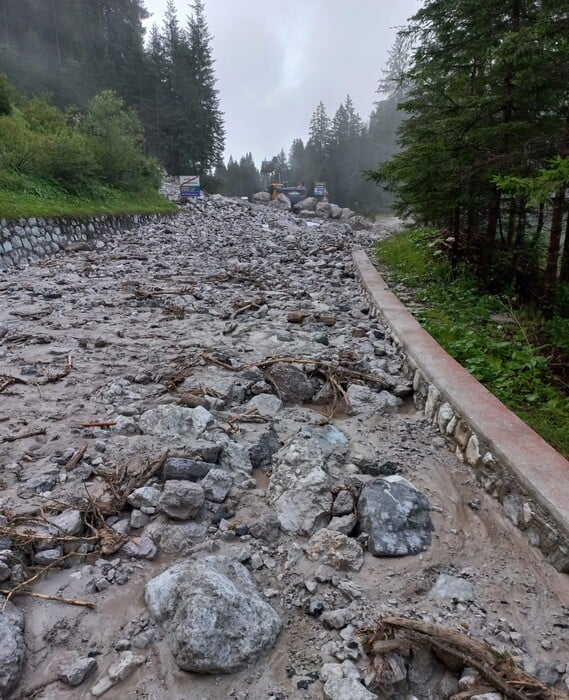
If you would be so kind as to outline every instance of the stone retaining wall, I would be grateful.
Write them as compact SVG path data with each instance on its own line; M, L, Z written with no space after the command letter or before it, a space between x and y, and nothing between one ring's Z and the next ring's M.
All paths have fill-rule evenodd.
M458 457L472 467L477 479L486 491L502 503L506 515L524 534L531 544L541 549L548 561L560 572L569 573L569 463L490 393L439 346L407 311L391 292L362 249L355 249L353 253L356 274L362 291L370 303L370 315L380 317L389 329L393 340L400 349L408 378L413 381L414 403L437 428Z
M134 228L140 225L170 217L170 215L154 214L143 214L139 215L109 216L104 215L95 217L77 218L56 218L48 219L32 217L15 221L0 219L0 270L22 265L34 263L48 256L63 250L69 250L82 243L96 247L104 244L104 240L116 234L121 230Z

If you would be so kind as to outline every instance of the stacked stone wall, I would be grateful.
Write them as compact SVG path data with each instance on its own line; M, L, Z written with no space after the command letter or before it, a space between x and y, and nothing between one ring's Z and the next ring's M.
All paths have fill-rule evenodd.
M58 252L72 249L82 243L96 248L104 245L104 241L116 234L121 230L134 228L140 225L170 217L168 215L149 214L114 216L103 215L95 217L77 218L54 218L48 219L33 217L16 220L0 219L0 270L35 263Z

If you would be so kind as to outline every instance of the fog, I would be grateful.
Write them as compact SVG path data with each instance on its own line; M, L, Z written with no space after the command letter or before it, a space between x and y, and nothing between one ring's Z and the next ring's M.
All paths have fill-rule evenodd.
M270 3L265 0L205 0L207 20L213 37L212 46L222 110L225 114L226 138L226 156L239 157L248 151L252 152L256 163L279 152L281 148L288 150L293 139L298 137L306 139L310 117L319 101L323 101L331 117L349 92L361 117L367 119L377 98L377 83L397 30L422 5L419 0L321 0L291 0L285 3ZM146 0L145 4L152 16L148 21L148 28L155 22L161 27L166 0ZM185 24L189 6L188 0L175 0L180 22Z

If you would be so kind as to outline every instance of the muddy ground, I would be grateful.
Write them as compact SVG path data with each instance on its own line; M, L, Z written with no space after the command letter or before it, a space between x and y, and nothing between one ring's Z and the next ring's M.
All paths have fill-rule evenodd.
M63 548L77 552L32 585L32 591L93 603L95 609L15 594L12 600L25 615L26 660L19 683L10 698L91 698L91 690L122 650L130 648L145 659L140 667L105 694L104 698L297 700L324 697L320 673L324 663L346 659L344 643L386 615L403 615L447 625L509 653L530 671L566 689L569 637L569 577L552 569L505 516L501 507L480 489L470 468L460 462L404 393L397 410L357 413L339 405L330 422L348 437L350 445L334 466L337 485L361 478L363 458L391 465L429 499L434 529L432 544L419 555L376 558L366 551L360 571L321 571L321 563L310 561L301 550L309 538L281 532L273 543L236 532L230 522L251 525L266 508L271 469L253 470L253 479L234 486L223 506L236 514L224 520L226 532L214 522L219 504L207 503L194 536L163 547L156 531L169 525L162 515L152 515L144 529L119 528L125 537L153 536L159 550L154 559L127 557L121 548L103 558L93 531L82 530L83 544ZM346 222L309 220L245 203L212 200L189 206L174 220L128 232L96 248L61 254L32 267L0 273L0 372L6 385L0 393L0 501L4 527L29 522L108 497L108 486L124 467L132 474L163 459L165 449L184 457L193 451L187 440L140 433L137 420L149 409L169 404L186 405L187 393L203 399L215 420L206 432L209 442L228 438L247 446L271 423L283 445L307 426L321 425L331 415L333 398L316 403L290 402L264 422L252 413L236 421L257 389L243 379L243 395L223 393L235 375L222 364L247 365L276 357L318 359L398 376L401 362L358 291L349 255L353 243L368 245L389 232L383 225L356 231ZM198 675L179 670L159 629L149 620L144 601L144 584L176 560L213 553L242 558L264 595L282 618L283 628L274 646L243 671L227 675ZM61 662L89 656L96 658L99 667L81 686L72 689L57 679ZM431 589L441 573L471 582L474 592L469 601L435 597ZM306 610L315 595L329 611L351 607L350 626L333 630ZM37 572L29 550L19 555L24 579ZM357 652L351 657L364 680L369 670L367 660ZM85 446L79 465L67 470L69 459ZM130 518L127 506L106 524ZM96 422L115 423L108 427L81 427ZM244 546L260 556L243 559ZM110 580L108 587L94 585L103 576ZM17 583L8 579L0 587L7 591ZM46 431L33 437L12 438L36 431ZM265 392L278 392L269 382Z

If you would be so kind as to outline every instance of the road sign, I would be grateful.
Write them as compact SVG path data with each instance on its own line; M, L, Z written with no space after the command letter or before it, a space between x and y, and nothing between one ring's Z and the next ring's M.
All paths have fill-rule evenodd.
M180 184L180 195L187 197L200 197L201 193L200 180L200 176L180 176L179 180Z
M314 188L314 195L315 197L324 196L326 193L326 183L320 182L316 182Z

